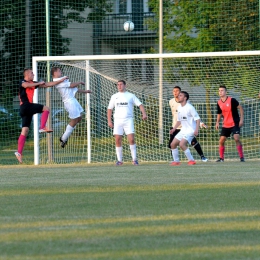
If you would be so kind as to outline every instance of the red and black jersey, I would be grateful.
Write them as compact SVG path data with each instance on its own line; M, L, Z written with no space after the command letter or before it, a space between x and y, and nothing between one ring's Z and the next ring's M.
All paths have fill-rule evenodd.
M223 118L223 127L228 128L230 128L238 124L240 120L240 119L237 107L239 106L239 102L234 98L230 97L227 97L227 98L224 102L220 99L217 103L217 114L222 114Z
M34 81L27 81L25 79L21 80L21 81L19 85L19 93L20 105L24 104L25 103L33 103L33 100L34 90L39 86L35 87L31 87L25 88L21 85L25 82L32 83L34 83Z

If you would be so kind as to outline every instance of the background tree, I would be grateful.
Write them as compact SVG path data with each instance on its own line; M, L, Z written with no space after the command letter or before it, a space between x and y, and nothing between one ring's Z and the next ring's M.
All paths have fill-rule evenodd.
M10 1L12 0L5 0L0 9L0 56L1 54L0 63L1 70L0 75L0 90L1 94L0 103L11 104L13 96L17 95L18 81L22 76L22 72L25 66L25 50L26 8L26 1L22 0ZM95 1L93 0L83 0L79 1L71 0L59 0L61 1L49 0L50 9L50 43L51 55L63 55L69 52L70 39L63 37L61 33L63 29L67 28L70 23L74 21L81 23L91 22L95 20L97 22L102 20L106 12L111 11L111 6L110 1L104 0ZM31 36L29 37L31 40L31 56L42 56L46 55L46 22L45 1L39 0L30 0L30 6ZM81 14L87 7L91 10L87 18L81 16ZM10 92L9 95L5 95L7 90Z
M163 46L164 52L203 52L255 50L259 48L259 15L258 0L190 0L178 0L174 1L170 0L163 0L164 11L163 16ZM196 68L194 65L195 59L185 59L181 67L174 61L167 61L167 66L165 66L165 79L169 80L168 74L175 72L176 76L175 81L188 81L191 86L203 86L206 91L206 99L208 119L208 123L211 125L212 116L211 115L210 98L217 88L218 84L226 84L229 88L235 85L229 86L230 78L235 75L239 77L239 80L233 81L239 84L244 83L248 88L246 93L242 91L242 95L250 93L250 89L255 87L249 84L250 78L243 77L248 69L257 69L242 66L238 66L239 61L234 61L227 64L223 64L221 67L216 65L216 58L202 58L196 60ZM149 5L158 18L159 12L159 0L150 0ZM151 29L158 30L158 22L151 19L148 24Z
M258 0L196 0L178 0L174 1L170 0L163 0L163 10L163 18L164 50L169 51L179 52L230 51L255 50L259 47L259 20ZM159 20L159 0L150 0L149 5ZM149 22L150 27L158 30L158 21L151 19Z

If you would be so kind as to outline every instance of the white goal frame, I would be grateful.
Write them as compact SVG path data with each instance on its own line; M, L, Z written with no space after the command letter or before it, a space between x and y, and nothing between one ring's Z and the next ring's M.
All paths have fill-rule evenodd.
M260 56L260 51L232 51L230 52L207 52L185 53L174 53L152 54L139 54L117 55L100 55L62 56L38 56L32 57L32 67L35 76L34 80L37 81L38 79L37 63L43 61L74 61L72 60L84 61L87 63L91 60L108 60L143 59L149 59L180 58L206 57L243 56ZM38 127L39 123L38 116L35 114L33 118L34 122L34 164L39 166L39 132ZM88 153L88 163L91 163L91 138L90 131L91 127L90 114L90 99L88 93L87 98L87 125ZM161 104L162 102L162 75L159 75L159 91L158 95L159 97L159 122L161 122L162 110ZM86 71L86 89L90 89L88 71ZM38 103L38 89L36 89L33 100L34 103ZM161 132L160 125L158 126L159 133Z

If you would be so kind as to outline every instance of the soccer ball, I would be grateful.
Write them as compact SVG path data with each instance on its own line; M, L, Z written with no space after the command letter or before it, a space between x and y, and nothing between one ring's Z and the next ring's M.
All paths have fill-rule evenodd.
M130 32L128 31L133 31L134 29L134 23L131 21L126 21L124 24L124 30Z

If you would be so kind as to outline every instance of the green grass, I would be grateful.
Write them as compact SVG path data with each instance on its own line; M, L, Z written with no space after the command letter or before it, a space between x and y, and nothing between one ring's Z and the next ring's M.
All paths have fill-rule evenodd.
M200 260L207 259L235 260L240 259L259 259L260 251L260 183L259 162L247 161L246 163L234 162L217 163L213 162L188 166L184 163L178 167L172 167L166 164L142 164L137 167L127 164L120 167L109 165L88 165L20 166L4 166L0 168L0 259L10 260L65 259L169 259L179 260L196 259Z

